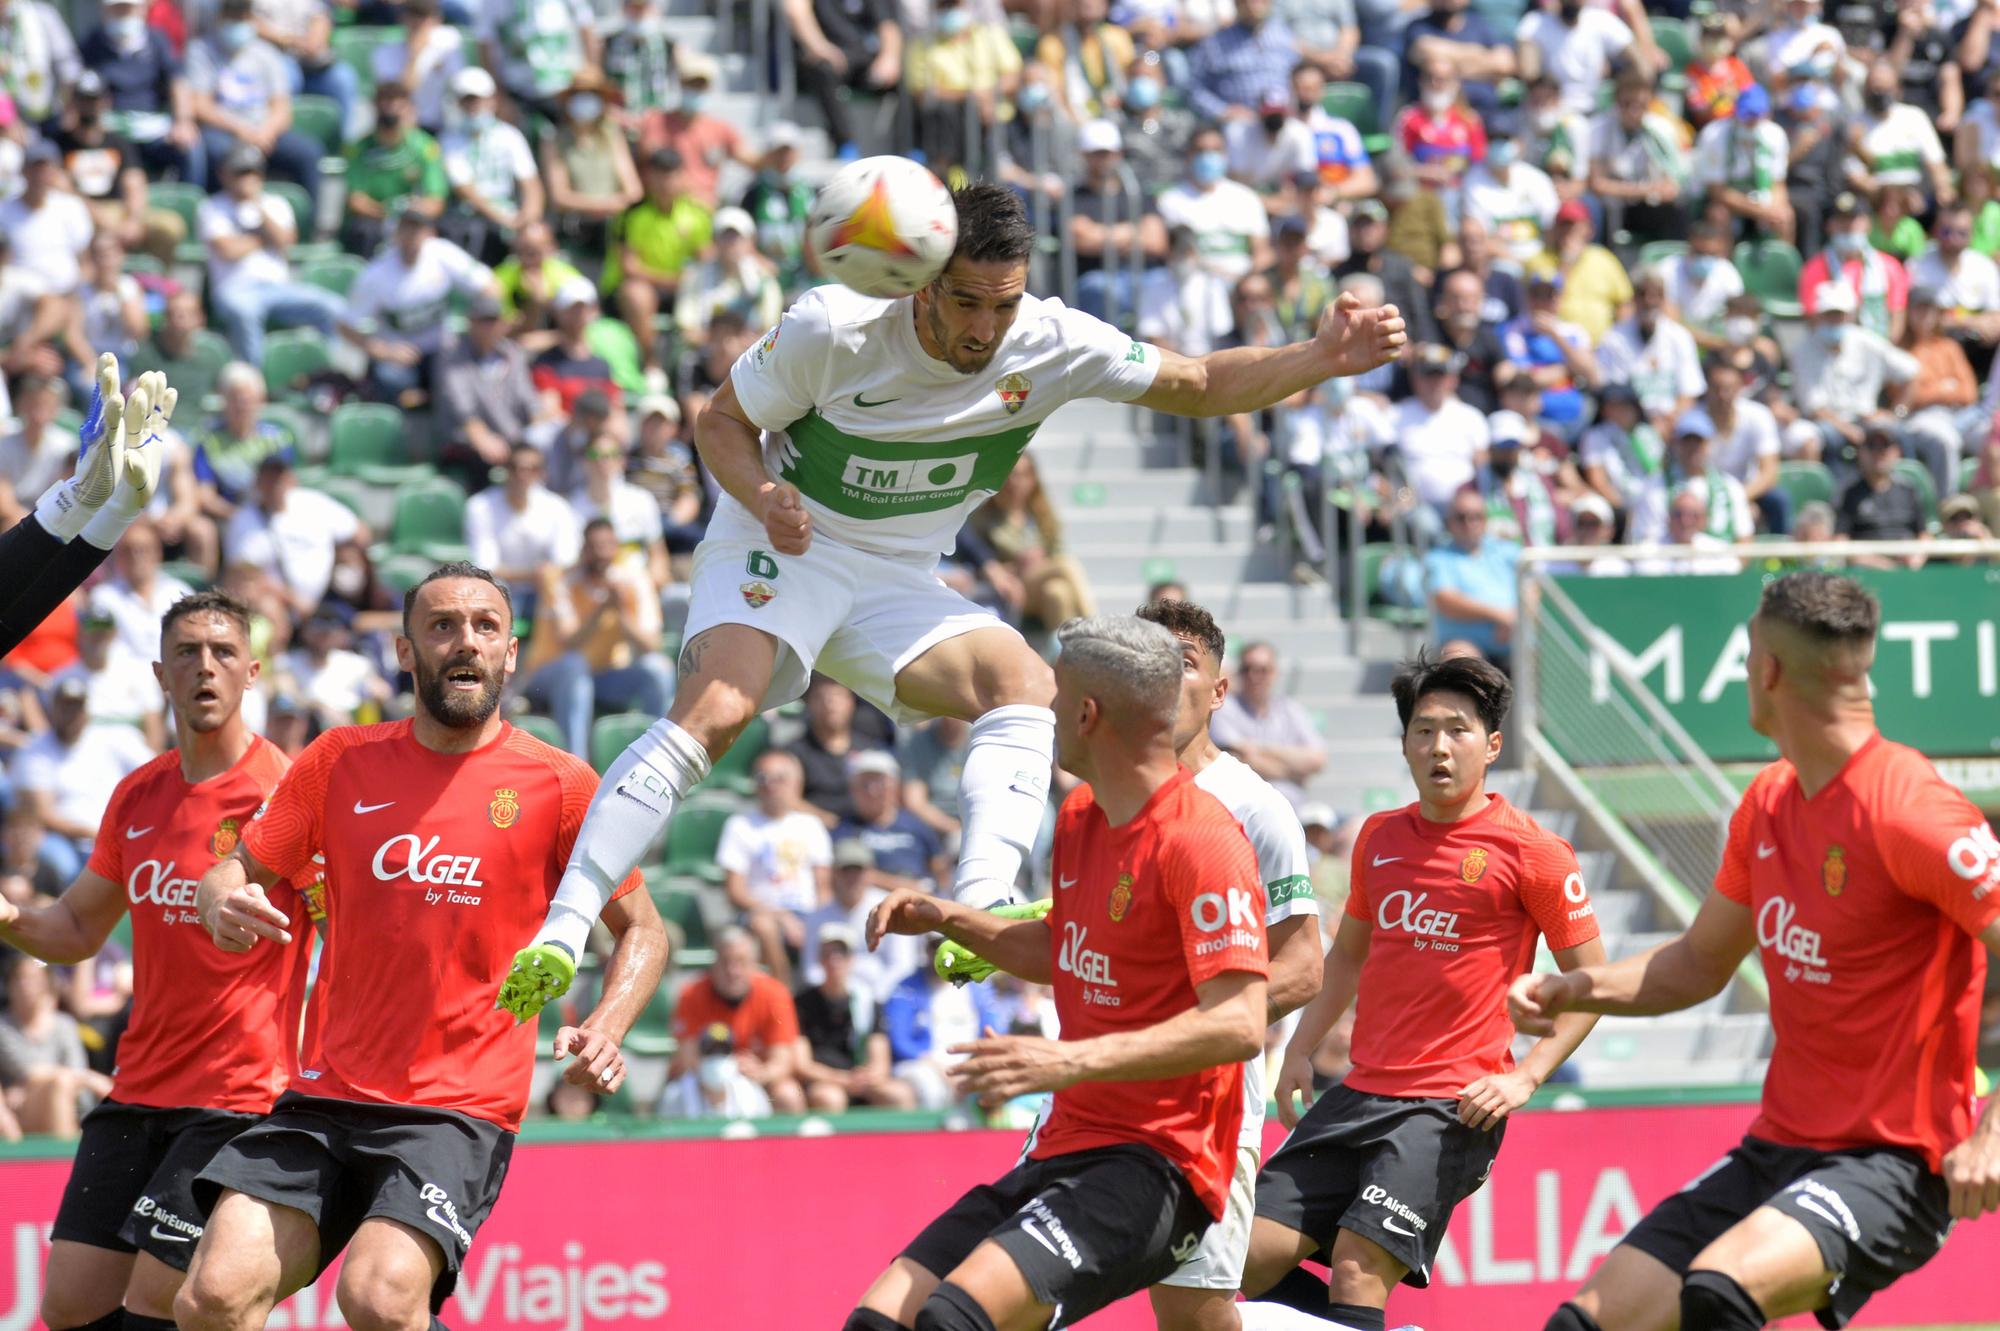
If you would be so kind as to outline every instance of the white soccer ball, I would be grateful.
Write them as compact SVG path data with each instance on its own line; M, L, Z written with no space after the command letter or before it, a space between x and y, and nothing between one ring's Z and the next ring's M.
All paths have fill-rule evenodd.
M819 191L809 217L809 238L826 274L860 293L876 298L895 298L911 294L933 281L948 263L957 239L957 215L950 192L929 170L905 158L885 155L860 159L840 168Z

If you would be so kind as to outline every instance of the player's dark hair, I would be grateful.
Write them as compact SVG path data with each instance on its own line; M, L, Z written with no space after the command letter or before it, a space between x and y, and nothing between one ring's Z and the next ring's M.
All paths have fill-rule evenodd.
M1448 692L1469 698L1488 734L1498 731L1511 706L1513 688L1505 674L1483 658L1468 656L1437 660L1421 650L1414 659L1404 663L1393 676L1391 687L1401 726L1406 733L1419 700L1428 694Z
M445 580L468 579L482 581L497 589L511 617L513 610L511 594L506 584L495 579L489 571L465 560L458 560L442 564L405 592L402 613L402 627L404 636L409 637L415 601L420 590L431 583Z
M1873 593L1852 578L1823 571L1797 571L1778 578L1764 587L1758 611L1759 616L1787 625L1822 643L1852 645L1873 644L1880 622L1880 606Z
M957 213L958 233L952 258L976 262L1026 263L1032 256L1036 236L1020 196L1010 186L979 180L956 190L952 196Z
M232 622L242 634L247 644L251 633L251 611L244 602L224 591L218 590L206 590L192 593L172 603L161 619L161 635L163 643L171 628L181 620L195 615L206 614L218 615Z
M1162 626L1179 637L1190 638L1199 642L1212 661L1219 665L1224 661L1225 637L1210 612L1200 605L1184 600L1151 601L1134 612L1138 618Z

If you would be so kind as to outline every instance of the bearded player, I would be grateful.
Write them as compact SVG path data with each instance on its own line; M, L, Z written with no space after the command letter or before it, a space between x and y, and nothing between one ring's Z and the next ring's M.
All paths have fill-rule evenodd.
M310 948L306 938L248 955L217 952L192 909L200 875L229 851L289 765L280 749L251 733L241 714L242 697L260 671L249 645L248 609L221 592L202 592L177 601L162 618L161 661L151 668L172 704L177 745L121 781L111 796L88 866L57 901L25 909L0 898L0 940L51 963L74 964L95 955L130 904L135 987L131 1020L120 1042L111 1095L88 1114L52 1233L40 1316L49 1329L171 1328L173 1300L204 1224L190 1186L219 1146L268 1111L289 1077ZM271 898L293 913L301 900L289 883L279 883Z
M1364 310L1348 296L1328 308L1314 339L1284 347L1230 349L1191 359L1130 338L1097 319L1024 292L1035 236L1019 197L1004 185L976 184L955 193L959 229L954 256L931 286L902 300L871 299L833 285L808 292L737 365L696 424L696 446L724 493L695 560L692 603L674 708L612 763L544 928L518 960L501 1001L524 1020L567 986L591 920L613 884L639 864L685 796L756 714L800 696L814 669L836 678L901 722L946 714L972 723L959 794L964 827L954 895L977 908L1008 901L1045 811L1054 735L1051 671L1014 629L945 588L934 571L970 512L996 492L1042 422L1069 400L1098 397L1193 417L1256 411L1334 376L1358 374L1387 362L1406 339L1394 307Z
M1391 681L1417 801L1367 819L1353 847L1350 894L1317 997L1305 1007L1286 1051L1277 1093L1280 1115L1293 1131L1260 1173L1244 1293L1272 1301L1240 1305L1246 1331L1333 1325L1353 1331L1382 1331L1387 1297L1400 1282L1424 1287L1454 1207L1485 1182L1501 1144L1506 1120L1581 1043L1596 1019L1567 1015L1515 1065L1505 999L1510 978L1532 963L1541 936L1565 971L1604 960L1593 910L1572 848L1484 786L1486 773L1499 754L1512 689L1503 673L1477 657L1432 662L1420 656ZM1314 1102L1311 1055L1351 1002L1357 1004L1348 1077ZM1329 1264L1330 1282L1298 1268L1308 1258ZM1294 1105L1295 1093L1311 1104L1302 1119Z
M1178 764L1173 741L1182 674L1179 644L1165 629L1128 616L1072 621L1061 629L1055 704L1060 764L1089 783L1073 792L1058 817L1053 854L1054 904L1046 919L1017 920L905 889L879 903L868 922L871 946L886 933L941 933L1011 973L1052 986L1063 1040L994 1035L955 1050L968 1055L955 1074L990 1106L1024 1093L1053 1092L1053 1104L1019 1165L991 1186L974 1188L923 1231L872 1285L845 1331L1015 1331L1066 1326L1162 1278L1194 1254L1205 1231L1225 1213L1243 1106L1241 1061L1260 1050L1267 1011L1263 890L1250 846L1236 820Z
M514 953L542 919L596 782L587 765L505 723L496 709L518 654L507 591L481 568L447 563L407 592L397 660L415 679L418 708L410 720L332 729L305 749L233 853L202 877L198 910L218 945L231 953L289 945L291 919L268 898L267 885L324 860L328 928L301 1069L268 1117L225 1146L199 1175L195 1193L213 1208L174 1312L183 1331L262 1328L274 1304L312 1281L345 1249L335 1297L349 1325L364 1328L433 1326L479 1227L498 1197L529 1091L536 1035L494 1008L494 995ZM606 906L603 919L617 940L597 1009L556 1036L557 1056L574 1055L566 1079L600 1092L614 1091L625 1075L618 1044L659 982L665 929L634 875Z
M1318 991L1322 971L1318 904L1313 895L1303 829L1289 802L1243 762L1217 748L1209 733L1210 720L1227 695L1228 681L1222 673L1225 639L1208 610L1187 601L1161 601L1140 608L1136 616L1173 632L1181 652L1182 692L1174 742L1180 763L1194 776L1194 785L1218 799L1242 827L1251 845L1264 888L1269 968L1266 1017L1273 1024L1307 1001ZM1243 1113L1225 1214L1205 1233L1197 1253L1149 1291L1160 1331L1232 1331L1240 1325L1236 1301L1248 1248L1268 1095L1262 1049L1243 1064ZM949 978L980 980L993 971L991 965L949 942L940 952L939 970Z
M1752 780L1733 818L1714 888L1683 935L1642 955L1560 976L1520 976L1508 996L1516 1026L1535 1033L1575 1012L1654 1014L1684 1009L1718 993L1754 948L1767 977L1775 1041L1758 1116L1738 1147L1648 1214L1546 1325L1553 1331L1744 1331L1809 1310L1825 1328L1845 1326L1873 1294L1934 1257L1954 1224L2000 1208L2000 1096L1974 1121L1973 1073L1987 950L2000 950L2000 846L1982 814L1920 754L1881 736L1868 691L1881 608L1859 582L1824 572L1796 572L1768 584L1750 624L1747 688L1751 728L1774 741L1781 756Z

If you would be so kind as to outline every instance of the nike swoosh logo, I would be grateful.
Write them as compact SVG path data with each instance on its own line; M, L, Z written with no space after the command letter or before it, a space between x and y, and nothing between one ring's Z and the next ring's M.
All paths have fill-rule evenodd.
M1777 846L1766 843L1759 843L1756 849L1757 856L1760 860L1767 859L1776 853Z
M1065 876L1059 879L1058 886L1062 889L1067 889L1074 886L1079 880L1078 878Z
M125 835L128 840L136 839L152 831L153 825L142 828L135 828L127 827Z
M375 812L392 806L396 801L389 801L377 804L367 805L357 801L352 812L358 815Z
M1385 1216L1382 1221L1383 1227L1393 1233L1408 1237L1417 1237L1415 1231L1402 1227L1394 1216Z
M190 1241L190 1236L171 1232L163 1232L157 1224L151 1227L151 1237L162 1241L186 1243Z
M1043 1246L1053 1255L1060 1257L1060 1253L1054 1244L1037 1229L1033 1221L1024 1219L1021 1223L1021 1227L1025 1233Z
M1386 864L1401 861L1404 857L1399 856L1387 857L1376 856L1372 861L1372 867L1380 867Z
M901 400L899 399L883 399L875 401L866 401L862 393L857 393L853 399L853 403L856 407L866 409L887 405Z

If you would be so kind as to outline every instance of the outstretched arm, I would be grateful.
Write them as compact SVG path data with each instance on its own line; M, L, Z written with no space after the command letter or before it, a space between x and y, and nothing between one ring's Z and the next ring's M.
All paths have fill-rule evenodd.
M1357 375L1390 362L1407 340L1404 320L1394 305L1364 309L1355 295L1346 293L1325 311L1314 339L1277 348L1239 347L1191 358L1161 349L1162 363L1151 387L1136 400L1141 405L1181 416L1214 417L1260 411L1330 378Z
M1012 918L911 889L897 889L872 910L867 925L867 944L872 951L889 934L921 935L935 932L971 950L992 966L1033 983L1048 984L1053 979L1051 929L1045 918Z
M1751 910L1717 892L1711 892L1687 930L1672 941L1616 963L1588 965L1559 974L1524 975L1515 981L1508 994L1509 1014L1518 1030L1545 1038L1557 1034L1556 1016L1572 1012L1644 1016L1682 1010L1718 994L1755 943Z
M87 869L81 872L59 899L46 905L23 908L0 897L0 941L52 964L74 964L97 954L125 909L125 895L120 885Z

